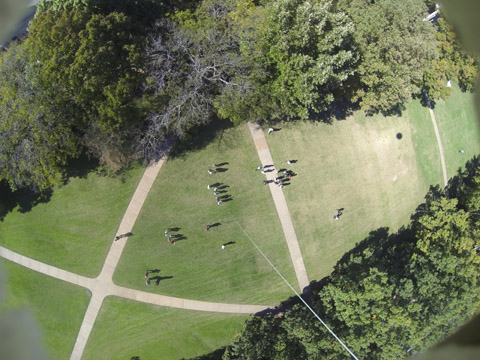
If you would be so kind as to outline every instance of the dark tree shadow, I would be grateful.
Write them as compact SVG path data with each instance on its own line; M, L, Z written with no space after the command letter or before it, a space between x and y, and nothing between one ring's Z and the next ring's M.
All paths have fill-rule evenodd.
M3 221L6 215L18 206L19 207L18 211L22 213L26 213L32 210L32 208L41 203L48 203L50 200L53 193L51 189L41 192L37 192L27 189L21 189L16 191L12 191L7 183L0 181L0 221Z
M215 118L206 126L195 126L187 132L182 139L176 139L176 140L169 154L170 158L184 157L187 152L200 150L204 148L218 136L221 138L226 130L233 127L233 125L230 121L222 119Z
M316 122L323 122L328 124L332 124L336 120L338 121L345 120L354 113L353 112L359 109L358 105L345 100L338 100L333 102L329 105L325 111L319 112L310 112L309 117L310 120Z
M69 160L67 165L62 168L62 176L61 180L63 185L68 184L71 178L86 178L89 173L98 169L97 173L106 177L107 173L102 171L99 167L99 163L98 159L93 158L89 157L85 154L81 154L78 158L73 158Z
M203 355L193 358L187 359L190 360L222 360L223 354L225 353L226 347L222 347L208 354ZM183 358L180 360L188 360L184 358Z
M429 108L433 110L435 108L436 102L432 99L430 99L428 95L425 91L421 94L417 94L413 96L414 99L418 99L423 107L425 107Z

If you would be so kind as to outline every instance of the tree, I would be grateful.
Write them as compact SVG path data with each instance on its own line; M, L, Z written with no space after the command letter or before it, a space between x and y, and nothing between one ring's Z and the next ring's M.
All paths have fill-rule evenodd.
M13 190L24 187L28 187L34 190L43 190L52 186L56 181L56 176L69 157L77 156L79 147L78 140L73 130L73 124L69 112L64 109L48 106L49 99L38 85L30 63L30 54L25 44L11 46L8 52L4 53L0 59L0 179L6 180Z
M114 12L107 15L96 14L92 16L85 11L75 9L59 12L48 10L37 15L31 25L29 43L33 57L38 64L35 68L41 84L46 89L52 89L51 94L52 100L60 94L66 100L74 102L79 110L79 116L83 124L93 121L97 122L102 130L109 131L140 121L141 115L137 105L139 100L138 91L144 78L141 70L142 64L141 49L144 41L134 32L135 27L126 15Z
M449 79L458 79L460 87L463 91L472 90L476 80L477 74L477 64L476 60L463 51L458 44L454 30L444 17L444 13L441 11L441 16L435 24L436 30L435 36L437 46L438 58L432 60L425 72L423 88L428 94L431 99L447 99L451 94L452 88L446 86Z
M147 117L147 126L138 133L138 153L144 158L149 159L154 158L166 135L171 134L180 138L192 127L206 124L218 113L223 117L235 117L238 107L233 103L246 94L253 85L248 78L248 66L239 53L239 42L233 31L231 14L235 9L235 1L205 1L193 14L189 11L177 13L175 17L176 22L169 20L159 21L146 51L148 61L147 70L148 78L145 85L147 93L151 93L157 106L156 110L149 113Z
M404 103L410 99L412 94L418 94L421 88L424 72L429 61L435 57L434 29L430 23L422 21L426 14L426 7L423 0L408 0L404 1L386 0L340 0L338 6L350 16L355 24L354 40L358 47L360 59L353 88L352 100L359 103L362 109L368 112L375 112L379 111L386 113L401 109Z
M352 37L354 28L353 24L344 12L335 11L332 1L322 0L307 1L299 0L282 0L267 3L267 19L265 25L258 29L260 41L259 45L263 54L262 62L267 74L264 92L271 93L278 116L308 118L309 113L323 111L335 98L335 94L347 78L354 73L355 53Z
M400 230L399 234L390 235L383 229L374 232L340 260L334 271L308 299L311 306L346 344L353 352L366 358L382 359L405 358L432 346L465 322L480 309L479 275L480 263L478 238L480 234L479 226L480 220L476 213L468 213L478 209L480 168L478 158L473 160L452 184L450 194L460 198L446 198L445 194L433 189L426 196L427 202L420 207L424 211L416 213L408 227ZM293 351L300 355L296 358L323 359L345 359L345 351L302 305L297 304L275 315L257 316L247 323L243 332L225 352L224 359L240 359L261 358L262 354L271 359L292 358Z

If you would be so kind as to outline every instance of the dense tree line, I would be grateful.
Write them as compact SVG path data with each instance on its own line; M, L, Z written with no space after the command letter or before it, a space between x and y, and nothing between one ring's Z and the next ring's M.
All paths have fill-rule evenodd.
M449 198L438 188L432 188L426 197L426 201L412 217L411 223L396 234L389 235L387 229L378 229L340 260L332 274L318 285L313 285L313 292L307 301L359 358L372 359L396 359L403 358L422 352L448 335L479 311L480 307L479 277L480 263L479 227L480 223L480 159L475 157L459 175L450 182ZM280 308L278 312L254 317L246 323L245 328L223 355L223 359L343 359L349 355L302 304L296 304L287 310Z
M275 0L213 0L173 2L165 0L127 0L115 1L93 0L42 1L30 26L28 39L0 56L0 179L9 183L12 188L28 187L38 190L50 188L67 161L83 152L89 152L114 171L135 158L148 161L159 156L168 138L181 138L193 128L207 124L212 118L219 117L233 122L305 119L336 106L340 102L359 106L367 112L399 112L411 97L425 93L432 99L446 98L452 89L446 87L446 79L457 79L464 90L471 90L476 76L476 61L459 49L453 30L443 17L435 24L423 21L431 1L417 0Z

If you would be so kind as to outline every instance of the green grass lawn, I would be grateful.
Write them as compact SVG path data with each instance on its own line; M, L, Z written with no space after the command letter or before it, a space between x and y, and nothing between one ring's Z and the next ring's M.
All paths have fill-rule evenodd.
M310 279L320 279L329 274L342 255L372 231L380 227L389 227L392 232L407 222L411 213L422 200L430 185L439 183L442 179L441 165L434 131L426 109L417 102L411 102L401 117L366 116L361 112L357 112L346 120L335 121L332 125L313 122L282 123L281 130L267 136L273 158L278 167L288 167L299 175L292 178L290 185L283 188L293 220ZM345 208L339 221L334 220L333 216L338 208ZM297 159L297 163L290 165L284 164L287 159Z
M143 167L136 166L122 177L114 177L103 176L91 171L86 178L72 177L66 185L55 188L50 200L45 203L39 203L27 212L22 212L19 206L8 213L0 224L0 245L24 255L60 268L91 277L98 275L119 224L143 172ZM6 200L0 196L0 201Z
M459 168L463 168L466 161L470 159L475 155L480 154L480 129L474 106L474 95L470 93L462 93L458 87L455 87L452 95L447 101L438 101L435 107L434 111L443 145L448 178L456 175ZM464 150L464 153L460 153L459 150Z
M131 301L114 297L107 297L104 302L87 344L84 354L82 359L120 359L125 360L136 356L140 359L169 359L189 358L209 353L232 342L235 334L243 329L243 323L249 316L241 315L222 314L165 308Z
M47 351L52 359L69 359L90 298L87 294L85 289L47 276L28 269L4 259L1 264L7 275L7 295L5 301L0 303L0 312L12 311L19 309L27 309L32 313L37 322L42 334Z
M265 176L254 171L259 161L249 130L244 126L222 130L204 149L185 152L184 156L169 159L162 168L141 211L114 275L114 281L120 285L178 297L208 301L254 304L275 304L292 293L254 247L236 223L235 218L241 224L288 280L298 288L284 236L269 189L261 184ZM208 190L207 184L222 183L220 196L230 195L234 199L217 206L212 189ZM160 285L147 287L143 276L147 269L160 269L151 276L172 277L161 281ZM165 228L180 228L171 234L183 234L186 238L171 245L164 235ZM229 163L222 167L228 171L210 175L206 172L214 163ZM211 130L205 128L195 141L201 143ZM205 231L205 225L218 222L222 224ZM221 244L235 242L222 251Z

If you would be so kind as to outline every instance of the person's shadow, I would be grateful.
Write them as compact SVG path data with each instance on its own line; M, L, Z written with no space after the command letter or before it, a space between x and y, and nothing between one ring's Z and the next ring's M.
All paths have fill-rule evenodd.
M231 241L227 243L222 244L225 246L225 247L231 245L235 244L237 242L233 241Z
M155 280L156 283L159 283L160 281L173 278L173 276L153 276L155 277L150 277L151 282L152 281Z

